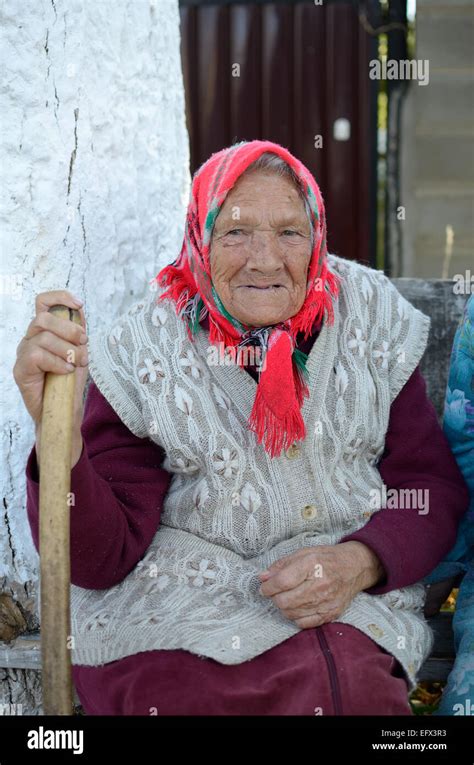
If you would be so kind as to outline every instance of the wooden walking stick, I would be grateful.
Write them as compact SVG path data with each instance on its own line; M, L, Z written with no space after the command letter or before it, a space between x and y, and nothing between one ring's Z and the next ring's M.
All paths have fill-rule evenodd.
M60 374L48 372L45 377L41 423L39 492L40 521L39 528L42 681L43 710L45 715L73 715L73 696L70 645L70 508L69 502L75 381L76 373ZM59 304L48 309L56 316L81 324L80 312Z

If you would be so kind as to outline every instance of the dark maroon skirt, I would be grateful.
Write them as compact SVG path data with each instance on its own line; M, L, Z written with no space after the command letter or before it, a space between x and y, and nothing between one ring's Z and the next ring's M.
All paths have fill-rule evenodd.
M209 658L203 658L184 650L154 650L142 652L99 666L73 665L73 680L85 713L92 715L315 715L411 715L407 683L403 670L397 660L363 633L352 626L334 622L316 628L306 629L251 660L235 665L225 665Z

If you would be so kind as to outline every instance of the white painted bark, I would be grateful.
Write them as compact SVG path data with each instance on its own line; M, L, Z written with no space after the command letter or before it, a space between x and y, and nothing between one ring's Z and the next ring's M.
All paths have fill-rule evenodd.
M0 279L2 304L1 374L2 504L0 515L0 592L9 592L24 610L29 629L38 624L37 585L39 559L32 542L25 509L25 463L34 440L33 427L12 376L17 346L33 315L35 295L45 290L65 288L84 299L89 334L109 320L146 291L149 281L164 263L174 260L181 247L190 182L189 155L179 43L179 12L177 0L55 0L33 3L5 0L0 11L0 25L3 79L0 159L3 193L0 220L2 262ZM34 682L17 681L0 667L0 702L15 702L14 684L21 686L21 699Z

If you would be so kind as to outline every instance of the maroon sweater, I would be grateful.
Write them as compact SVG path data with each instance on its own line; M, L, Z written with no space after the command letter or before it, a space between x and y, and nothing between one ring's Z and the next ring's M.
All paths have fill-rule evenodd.
M148 438L140 439L131 433L92 381L86 400L82 431L84 443L80 459L71 471L71 490L75 496L75 504L71 509L71 582L78 586L91 589L107 589L121 582L143 557L159 525L163 501L172 477L162 466L163 450ZM384 453L377 467L388 488L429 489L429 513L421 516L416 509L383 509L375 513L362 529L345 537L341 541L357 540L367 545L377 554L385 571L385 578L366 592L379 594L417 582L431 571L454 544L458 524L468 505L468 490L437 419L434 408L427 396L424 379L417 368L392 404ZM39 487L35 445L27 460L27 512L35 547L39 551ZM299 338L298 347L307 353L318 336L318 327L305 343ZM247 371L255 376L255 371L248 366Z

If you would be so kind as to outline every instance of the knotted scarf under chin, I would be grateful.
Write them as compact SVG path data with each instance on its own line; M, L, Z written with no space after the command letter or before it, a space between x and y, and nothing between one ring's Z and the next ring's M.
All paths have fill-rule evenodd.
M271 456L279 455L283 449L287 449L294 441L305 438L305 426L301 411L301 407L304 397L308 395L306 363L307 355L293 347L293 340L287 331L276 328L270 332L252 411L249 420L249 426L255 432L258 442L262 442L265 448Z
M193 297L181 302L179 314L187 323L188 334L190 338L200 330L200 323L205 317L209 317L209 344L222 343L228 352L231 348L235 353L235 361L240 366L245 366L245 354L241 352L245 346L252 345L258 349L258 362L256 366L259 376L256 394L248 423L249 428L256 434L258 443L262 443L265 449L272 457L280 455L282 450L290 447L294 442L304 438L306 434L301 408L304 398L309 395L307 380L308 373L306 367L307 355L296 347L296 340L291 336L290 321L245 330L241 324L228 314L218 296L215 294L216 306L222 314L232 321L232 329L225 330L213 317L204 304L200 294L196 293ZM176 289L175 301L179 304L180 293L177 284L172 282L168 296L173 297L173 290ZM307 332L311 329L308 312ZM298 315L301 321L303 313Z

